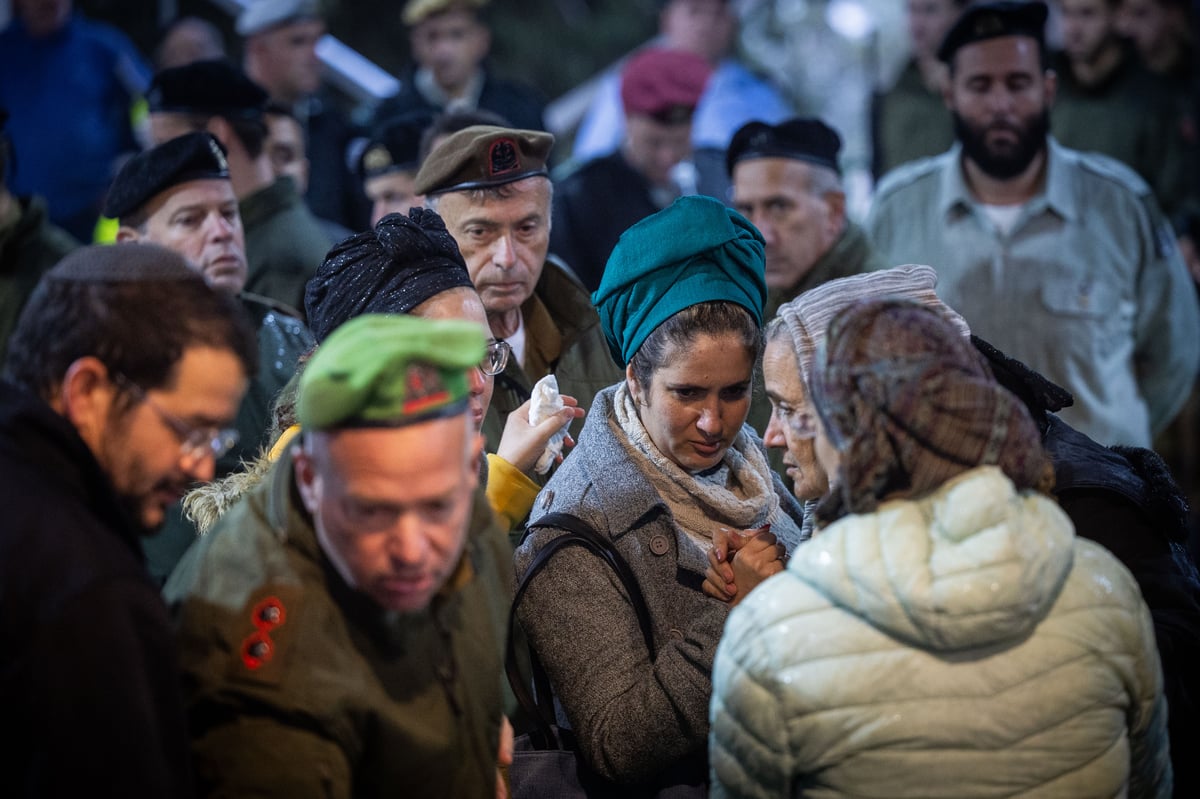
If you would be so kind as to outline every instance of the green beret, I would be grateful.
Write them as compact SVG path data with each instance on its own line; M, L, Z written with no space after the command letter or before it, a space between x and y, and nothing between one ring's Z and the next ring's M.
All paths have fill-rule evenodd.
M671 206L638 222L623 233L608 260L599 289L592 296L613 356L620 364L628 364L647 337L665 320L687 307L709 301L733 302L747 309L760 326L766 297L764 241L758 230L740 214L709 197L694 195L678 198Z
M555 140L553 135L544 131L525 130L483 125L478 125L463 129L444 140L425 159L415 179L414 190L419 194L426 195L499 186L532 176L548 176L547 159Z
M1044 46L1044 29L1048 14L1048 7L1039 0L999 0L970 6L961 15L945 36L936 54L939 60L950 63L959 48L972 43L1005 36L1026 36L1034 39L1039 43L1039 47Z
M486 353L484 332L478 324L461 320L431 320L406 315L368 314L354 318L335 330L319 347L301 374L296 411L302 429L313 431L353 427L397 427L465 412L469 389L467 370L478 366Z
M117 174L107 193L103 209L104 216L119 220L135 213L161 192L183 183L205 179L230 180L225 150L216 138L206 132L192 132L172 139L128 159Z

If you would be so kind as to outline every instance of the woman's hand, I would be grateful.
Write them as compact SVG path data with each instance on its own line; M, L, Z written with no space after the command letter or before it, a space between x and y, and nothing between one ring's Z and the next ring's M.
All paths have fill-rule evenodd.
M769 527L740 531L721 527L714 534L703 590L711 596L735 605L763 580L784 569L785 548L770 531Z
M496 454L529 476L551 437L574 419L583 417L585 413L574 397L562 395L563 409L534 427L530 422L529 415L531 401L527 401L508 415ZM564 439L564 446L574 446L574 440L568 434Z

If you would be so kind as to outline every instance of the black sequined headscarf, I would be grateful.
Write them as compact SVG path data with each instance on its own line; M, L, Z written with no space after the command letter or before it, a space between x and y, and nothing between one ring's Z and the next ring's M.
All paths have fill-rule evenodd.
M407 313L437 294L456 287L473 287L463 258L455 241L436 212L423 208L412 208L408 215L390 214L382 218L373 229L347 238L331 249L322 265L306 285L305 308L310 328L318 343L349 319L368 313Z

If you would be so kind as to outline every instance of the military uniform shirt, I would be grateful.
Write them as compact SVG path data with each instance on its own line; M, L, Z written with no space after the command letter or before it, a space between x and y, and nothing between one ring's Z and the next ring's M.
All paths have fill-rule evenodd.
M1151 436L1170 422L1188 396L1200 359L1200 320L1195 293L1171 233L1143 181L1127 167L1107 157L1065 149L1049 137L1044 189L1024 206L1010 235L999 234L964 182L959 145L941 156L901 168L882 181L867 226L875 248L889 264L926 263L938 270L938 296L964 316L974 332L1073 393L1076 404L1060 413L1067 422L1102 443L1150 446Z

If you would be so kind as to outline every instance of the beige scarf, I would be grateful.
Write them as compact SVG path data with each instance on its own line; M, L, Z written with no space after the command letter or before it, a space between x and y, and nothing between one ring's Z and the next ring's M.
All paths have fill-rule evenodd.
M627 440L623 442L633 461L669 508L679 529L706 551L711 548L713 531L722 526L737 529L754 529L769 523L780 540L799 540L799 531L794 521L780 509L779 497L774 490L772 474L761 450L744 429L738 433L720 464L702 475L689 473L662 454L650 438L638 416L635 404L626 384L622 383L613 396L614 415Z

